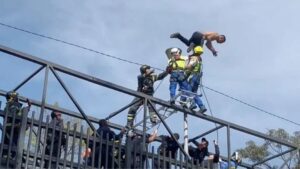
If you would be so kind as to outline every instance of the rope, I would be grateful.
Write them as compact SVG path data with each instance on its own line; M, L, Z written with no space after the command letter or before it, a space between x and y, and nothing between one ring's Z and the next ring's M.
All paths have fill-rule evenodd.
M199 88L200 86L200 92L201 90L205 98L207 103L208 109L212 117L214 117L213 114L213 112L207 96L205 92L203 87L201 86L203 86L202 82L203 84L202 77L201 75L200 83ZM219 133L217 129L216 134L217 138L217 142L219 142ZM203 73L203 70L202 72L203 68L203 64L201 67L201 73ZM217 125L215 122L215 127L217 127Z

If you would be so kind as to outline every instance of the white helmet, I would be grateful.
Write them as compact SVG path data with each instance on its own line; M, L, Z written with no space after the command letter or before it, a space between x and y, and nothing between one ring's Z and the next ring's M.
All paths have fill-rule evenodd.
M172 48L170 52L171 54L175 53L179 54L180 52L181 51L177 48Z
M242 158L240 154L239 155L239 151L238 153L237 151L233 153L231 157L231 161L232 160L238 163L238 164L242 162Z

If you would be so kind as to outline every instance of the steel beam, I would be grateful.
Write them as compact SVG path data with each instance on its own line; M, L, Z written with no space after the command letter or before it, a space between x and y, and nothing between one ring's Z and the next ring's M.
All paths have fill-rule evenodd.
M131 102L131 103L127 105L116 111L112 113L107 117L104 119L108 120L113 117L117 115L128 108L135 104L139 103L143 100L140 99L139 100Z
M62 80L52 67L50 67L51 70L55 77L63 88L73 103L77 108L81 114L83 118L88 124L97 136L99 136L97 132L96 131L95 127L93 125L87 117L86 115L78 103L70 92L68 88L66 86Z
M193 142L191 141L196 140L200 138L213 132L220 129L220 128L225 127L221 125L219 126L218 126L206 132L191 139L189 139L189 142Z
M144 104L143 108L144 106L143 121L143 136L142 140L143 138L143 143L142 147L143 151L144 152L146 145L146 126L147 128L146 123L147 111L148 107L147 106L148 102L146 98L143 103Z
M167 130L168 132L171 136L176 142L178 144L179 148L184 155L185 155L186 159L190 158L189 157L189 156L184 150L184 149L175 137L173 133L169 127L161 116L157 111L155 107L149 99L149 101L148 105L149 103L151 107L159 118L160 120L163 124Z
M31 79L42 70L45 66L42 66L38 69L24 80L17 86L12 90L15 91L16 91L29 81Z
M47 92L48 84L49 71L49 67L47 64L45 71L44 82L42 98L41 107L39 122L38 130L37 135L37 142L40 142L41 129L40 127L43 120L43 117L45 108ZM37 167L36 166L36 160L37 156L35 156L34 159L33 168ZM36 155L40 147L38 143L38 147L37 145L35 149L35 153Z
M265 159L255 164L253 164L252 168L253 166L253 168L258 165L262 164L268 161L283 155L293 151L297 149L290 149L288 150L287 150L278 154Z
M229 125L233 129L261 138L266 139L293 148L297 148L297 146L293 144L283 140L277 138L271 137L267 135L245 127L213 117L200 114L195 114L193 111L185 109L180 106L172 105L168 102L160 99L155 98L145 94L114 84L86 74L79 72L57 64L50 62L28 54L18 51L2 45L0 45L0 51L35 63L42 65L51 65L54 69L64 73L92 83L106 87L117 91L137 97L141 98L145 98L152 102L168 108L171 108L184 113L215 123L226 126Z
M52 105L46 104L45 103L45 108L52 111L58 111L65 115L81 119L83 119L82 115L80 113L76 112L61 108ZM123 126L113 123L110 122L108 123L110 127L115 129L120 130L124 128ZM31 102L33 106L36 106L41 107L42 103L33 99L28 98ZM94 123L98 123L100 119L94 118L96 117L87 116L90 121ZM26 102L27 98L20 95L19 96L19 100L23 102ZM8 91L0 90L0 96L5 96ZM141 135L142 135L143 132L140 130L136 130L137 133ZM0 111L0 115L3 114L3 111Z
M228 162L228 168L231 168L231 162L230 164L231 154L231 147L230 132L230 127L228 124L227 129L227 148Z

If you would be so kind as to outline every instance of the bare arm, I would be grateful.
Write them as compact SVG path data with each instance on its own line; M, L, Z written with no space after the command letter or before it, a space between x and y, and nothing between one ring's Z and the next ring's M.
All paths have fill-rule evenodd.
M214 56L217 56L217 52L214 48L212 44L212 41L217 40L218 36L218 33L212 32L206 32L208 33L204 33L204 38L206 41L206 45L208 49L212 52Z
M147 141L149 142L147 143L150 143L154 141L157 137L157 128L150 136Z

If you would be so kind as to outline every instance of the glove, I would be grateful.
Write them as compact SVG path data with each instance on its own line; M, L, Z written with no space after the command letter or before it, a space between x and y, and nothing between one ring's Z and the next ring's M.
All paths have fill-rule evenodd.
M168 72L170 74L172 71L172 66L167 66L166 68L166 72Z

